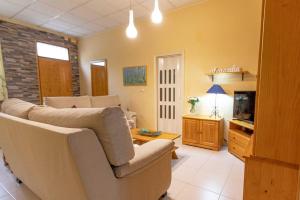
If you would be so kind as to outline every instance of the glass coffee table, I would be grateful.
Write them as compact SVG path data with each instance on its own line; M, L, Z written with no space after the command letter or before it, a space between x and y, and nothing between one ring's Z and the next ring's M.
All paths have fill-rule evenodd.
M147 136L139 134L139 130L141 129L135 128L133 129L131 129L131 134L135 144L139 144L140 145L147 142L158 139L166 139L173 140L173 141L181 136L182 135L172 133L162 132L161 133L159 136ZM174 146L172 153L172 159L178 159L178 157L175 151L179 147Z

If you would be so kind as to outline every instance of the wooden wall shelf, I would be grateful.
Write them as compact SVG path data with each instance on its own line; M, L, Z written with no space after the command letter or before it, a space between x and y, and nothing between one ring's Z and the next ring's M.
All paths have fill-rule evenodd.
M241 71L239 72L221 72L211 73L207 73L208 76L210 76L212 81L214 81L216 75L239 75L241 76L241 80L244 81L245 74L249 74L249 72L247 71Z

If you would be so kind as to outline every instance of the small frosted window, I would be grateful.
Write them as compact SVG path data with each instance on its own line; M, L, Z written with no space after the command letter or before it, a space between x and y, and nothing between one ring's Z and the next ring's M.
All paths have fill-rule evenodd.
M64 60L68 61L69 59L69 53L67 48L65 48L48 44L38 42L37 45L37 52L38 56L50 58L62 60Z
M93 62L92 65L101 66L105 66L105 61L96 61L98 62Z

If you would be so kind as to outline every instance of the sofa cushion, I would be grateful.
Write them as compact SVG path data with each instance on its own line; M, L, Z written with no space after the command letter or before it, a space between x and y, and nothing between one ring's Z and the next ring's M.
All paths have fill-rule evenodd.
M62 109L57 109L49 107L36 107L30 111L29 115L29 119L35 121L54 125L63 127L74 128L88 128L93 130L96 134L103 147L109 161L111 165L118 166L122 165L126 163L134 157L134 149L130 132L125 115L124 114L120 107L96 108L80 108L74 109L70 108Z
M79 108L90 108L91 106L90 96L75 96L73 97L44 97L44 104L55 108L70 108L74 107Z
M92 96L90 97L91 101L91 106L94 108L100 108L109 107L120 106L120 101L118 96L116 95L110 95L106 96Z
M30 110L37 105L18 99L14 98L12 98L4 101L1 106L1 111L6 114L21 118L26 119L28 119L28 115Z
M125 165L119 166L114 168L114 170L116 177L121 178L127 176L136 172L145 167L150 165L156 160L161 158L163 154L169 153L173 150L174 144L175 143L171 140L157 139L158 140L153 140L140 146L136 147L135 148L135 157L127 163Z

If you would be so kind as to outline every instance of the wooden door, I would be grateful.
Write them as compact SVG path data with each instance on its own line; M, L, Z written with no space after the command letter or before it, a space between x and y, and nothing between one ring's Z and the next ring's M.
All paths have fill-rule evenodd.
M158 75L157 84L157 120L158 130L174 133L182 133L182 125L181 121L182 111L182 105L183 77L182 73L183 69L183 57L179 54L174 54L176 55L162 56L157 58L157 77Z
M200 136L200 144L202 145L209 146L213 147L218 146L218 124L216 122L208 121L203 121L202 124L202 132Z
M257 105L255 129L255 143L254 154L260 157L272 159L294 164L300 164L300 102L300 77L299 79L300 70L300 4L298 0L285 0L281 1L271 0L265 0L263 34L261 48L261 59L260 63Z
M108 95L108 83L107 72L107 68L105 64L105 66L93 65L92 63L91 67L91 71L92 89L92 95L95 96L101 96Z
M300 12L300 7L299 0L264 0L264 8L263 25L260 54L259 73L255 126L254 139L254 155L246 159L245 171L244 200L299 200L300 184L299 174L300 154L300 119L299 115L300 111L300 81L299 77L300 69Z
M41 57L38 57L39 80L40 82L40 91L41 101L43 97L56 96L72 96L72 74L71 63L68 61L54 59Z
M200 120L190 119L183 119L183 142L195 144L199 144L200 140L201 125L201 121Z

